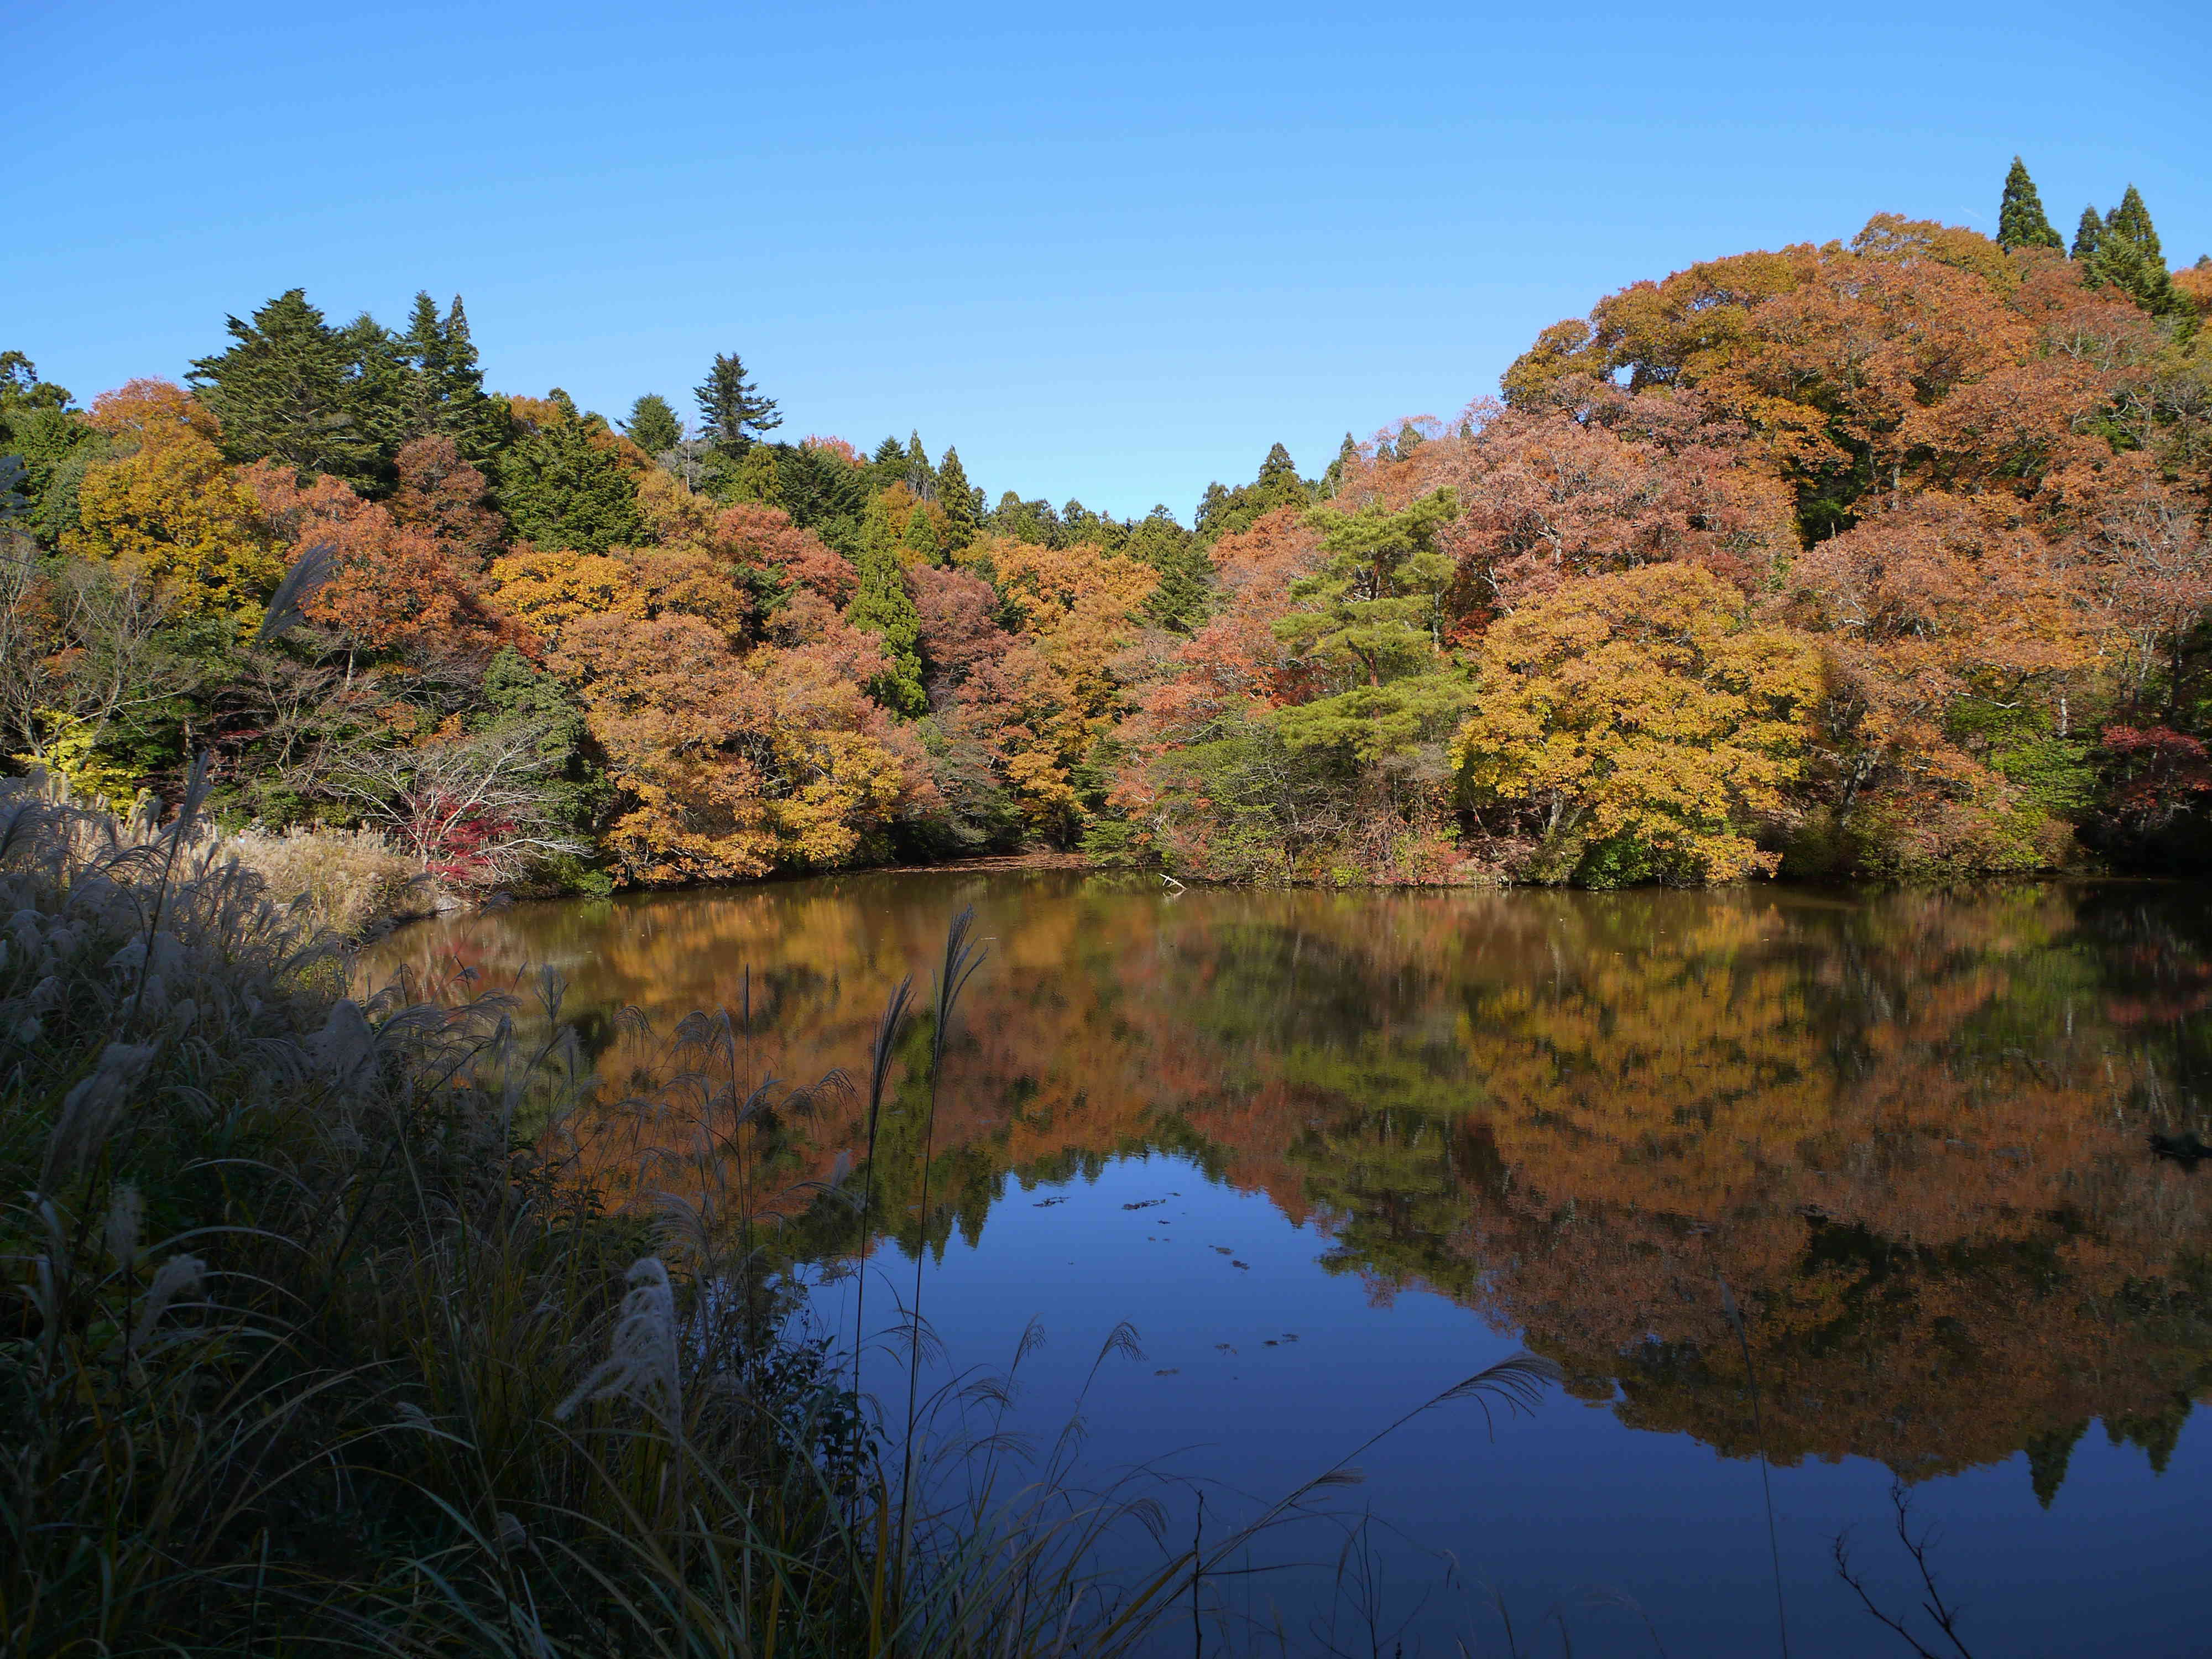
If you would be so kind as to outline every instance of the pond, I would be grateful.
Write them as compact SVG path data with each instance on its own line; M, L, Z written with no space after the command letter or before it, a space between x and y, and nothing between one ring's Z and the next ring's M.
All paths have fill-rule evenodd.
M537 902L403 930L363 959L365 978L473 967L495 983L547 963L566 978L566 1009L613 1096L689 1009L738 1010L752 1075L803 1084L836 1066L861 1078L886 994L911 972L924 996L951 916L971 905L988 952L957 1013L921 1208L920 1084L896 1079L878 1144L879 1212L897 1222L872 1254L871 1328L924 1246L922 1304L951 1367L1006 1365L1034 1319L1047 1340L1023 1362L1018 1424L1049 1435L1118 1321L1135 1326L1143 1358L1109 1357L1083 1402L1087 1468L1160 1460L1226 1524L1330 1467L1413 1407L1523 1346L1561 1370L1531 1412L1447 1403L1358 1455L1363 1483L1328 1493L1340 1516L1285 1531L1279 1557L1206 1594L1254 1625L1209 1638L1243 1650L1279 1616L1294 1651L1509 1651L1559 1652L1728 1654L1800 1655L1909 1654L1837 1573L1838 1535L1868 1595L1942 1652L1892 1492L1973 1655L2212 1654L2212 1432L2193 1408L2212 1386L2212 1170L2202 1169L2212 1030L2212 894L2190 886L2094 882L1946 895L1752 888L1707 893L1168 891L1139 878L950 869L590 902ZM794 1191L864 1149L859 1104L832 1091L779 1116L772 1182ZM792 1248L830 1260L853 1243L821 1232L825 1205L792 1199ZM853 1329L851 1273L818 1291L825 1328Z

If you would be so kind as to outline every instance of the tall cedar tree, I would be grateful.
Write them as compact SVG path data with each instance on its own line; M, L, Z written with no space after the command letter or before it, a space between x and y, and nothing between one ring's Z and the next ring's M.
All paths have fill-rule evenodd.
M980 493L970 485L955 448L949 447L936 471L939 501L947 520L946 539L948 551L957 553L971 544L976 534L980 515Z
M2127 187L2121 204L2106 216L2105 222L2106 237L2119 236L2131 242L2148 259L2163 264L2162 247L2143 199L2137 187L2131 183Z
M636 398L628 418L623 424L626 434L648 453L658 457L676 447L682 439L681 423L668 399L650 392Z
M891 711L912 718L927 711L919 649L920 615L907 587L896 532L880 497L870 502L861 525L855 562L858 586L844 612L846 622L882 638L891 665L869 686L870 693Z
M2039 247L2063 250L2065 243L2049 221L2036 187L2021 156L2015 155L2005 180L2001 202L1996 243L2004 248Z
M694 391L701 416L700 436L724 456L738 458L766 433L780 426L782 420L776 401L761 395L757 386L746 378L744 367L738 353L718 354L707 377Z
M248 322L230 316L226 327L235 343L223 353L194 361L189 380L222 423L224 449L233 460L276 459L304 474L321 471L360 483L373 479L380 465L379 446L361 416L363 366L359 336L331 327L298 288L266 302Z
M2095 252L2103 234L2104 222L2093 205L2087 205L2083 210L2069 252L2073 259L2084 260Z
M2111 285L2128 294L2153 315L2167 315L2186 308L2186 302L2175 292L2163 258L2161 244L2139 191L2130 184L2121 204L2106 215L2094 248L2083 259L2085 277L2092 286Z
M916 430L911 434L907 448L903 481L919 501L933 500L938 488L936 476L929 462Z
M1209 544L1224 535L1244 532L1264 514L1285 506L1305 507L1312 501L1314 493L1300 477L1285 446L1277 441L1262 461L1255 483L1231 490L1216 483L1208 485L1194 519L1197 535Z
M1334 499L1340 489L1344 474L1347 469L1359 459L1359 448L1352 434L1346 431L1337 454L1326 471L1321 482L1320 495L1325 499Z

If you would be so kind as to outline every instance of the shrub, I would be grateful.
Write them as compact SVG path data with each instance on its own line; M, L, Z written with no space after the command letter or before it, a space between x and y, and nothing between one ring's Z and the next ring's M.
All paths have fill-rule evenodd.
M356 939L392 922L434 914L444 896L422 863L404 856L376 830L296 828L279 833L250 830L225 838L221 850L261 878L269 898L302 915L315 928Z

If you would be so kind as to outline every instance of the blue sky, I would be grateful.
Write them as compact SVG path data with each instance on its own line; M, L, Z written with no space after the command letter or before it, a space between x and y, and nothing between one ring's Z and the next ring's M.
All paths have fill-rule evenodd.
M3 21L11 71L8 252L0 261L0 337L85 398L136 374L174 374L222 342L222 318L296 284L331 314L400 320L416 289L464 295L492 386L536 393L554 384L614 416L647 390L680 404L714 351L735 349L788 416L784 434L955 441L976 483L1132 514L1164 501L1184 519L1208 479L1244 480L1278 438L1311 474L1343 436L1481 396L1535 331L1630 281L1741 249L1850 234L1872 212L1890 210L1991 229L2004 167L2023 152L2061 228L2137 183L2175 264L2212 251L2212 186L2204 167L2212 8L2200 4L1689 7L902 7L44 5L15 0Z

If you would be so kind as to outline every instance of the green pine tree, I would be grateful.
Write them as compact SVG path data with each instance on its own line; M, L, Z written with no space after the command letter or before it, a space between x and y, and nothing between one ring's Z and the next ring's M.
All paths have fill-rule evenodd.
M667 399L656 393L648 392L639 397L634 403L629 416L623 424L625 434L648 453L658 456L675 448L683 438L682 423Z
M1305 607L1274 621L1277 638L1358 682L1344 693L1279 710L1274 718L1284 741L1294 749L1338 748L1370 764L1442 738L1467 704L1468 684L1440 648L1442 595L1454 578L1455 563L1437 544L1440 531L1458 512L1456 499L1448 489L1422 498L1398 513L1370 506L1353 514L1317 514L1327 563L1313 575L1293 585L1290 596Z
M890 670L870 684L871 694L893 712L913 719L927 711L919 653L919 614L906 586L903 566L898 556L896 531L880 497L871 501L860 529L854 563L859 583L843 613L848 623L881 637L890 661Z
M757 386L747 379L741 356L730 352L716 356L707 378L694 390L701 418L700 436L722 454L735 459L768 432L782 424L776 401L761 395Z
M2063 250L2064 242L2048 220L2038 191L2021 158L2015 155L2005 181L2001 199L1997 244L2004 248L2043 247Z
M947 519L947 551L956 554L974 542L981 514L981 492L970 485L955 448L949 447L937 469L939 500Z
M564 412L503 451L495 462L496 501L519 537L543 546L593 552L642 540L646 527L638 509L635 481L611 447L592 441L608 430L601 416L577 415L566 394L556 388L548 397Z
M2076 260L2085 259L2095 252L2103 234L2103 220L2093 205L2084 207L2069 252L2069 257Z
M380 468L380 447L361 418L362 351L358 332L334 329L297 288L266 302L247 322L231 316L226 324L234 343L225 352L194 361L188 380L222 423L224 447L234 460L276 459L304 473L325 472L356 481L368 481Z

